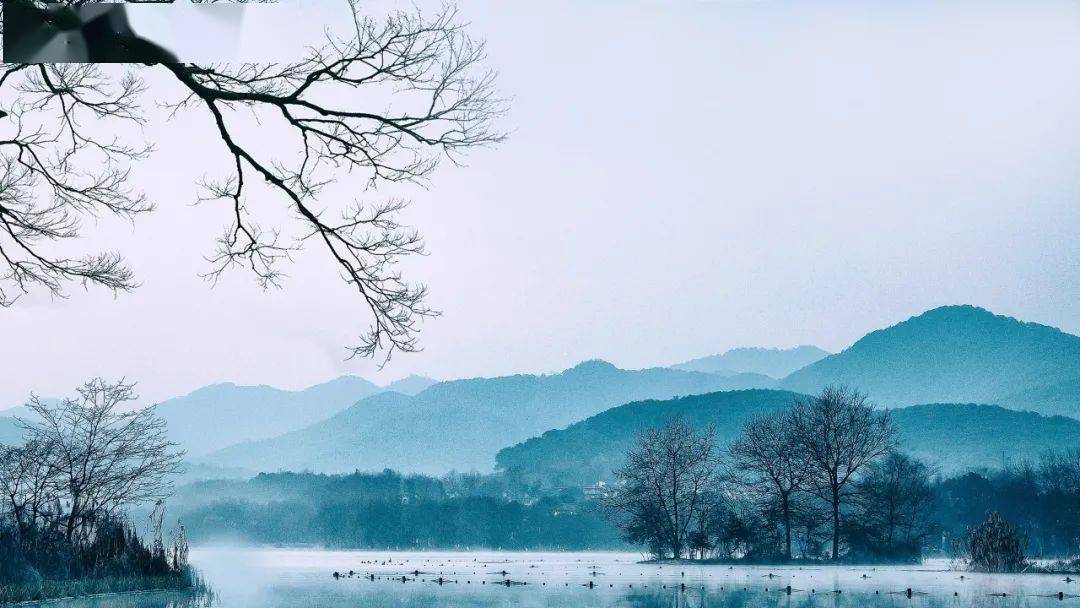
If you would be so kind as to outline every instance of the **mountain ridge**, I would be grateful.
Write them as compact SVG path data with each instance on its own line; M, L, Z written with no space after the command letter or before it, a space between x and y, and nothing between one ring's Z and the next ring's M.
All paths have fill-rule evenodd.
M228 447L206 456L206 462L222 466L261 467L265 470L312 468L329 472L391 467L407 472L444 473L450 469L487 471L493 466L495 453L502 447L557 426L564 425L613 406L642 397L701 393L724 389L774 384L773 379L751 373L728 377L664 368L624 370L602 360L587 360L557 374L535 375L521 374L491 378L477 378L443 381L414 396L395 397L392 404L367 398L329 418L302 429L267 439Z
M790 391L760 389L704 394L663 401L649 400L624 404L560 429L553 429L502 450L497 454L497 468L528 484L539 484L550 488L591 483L610 478L638 431L680 418L698 427L714 426L719 443L725 446L737 437L742 423L752 415L790 407L799 395ZM1080 421L1064 416L1043 416L1034 412L1024 412L986 404L920 404L889 410L898 429L901 449L921 458L945 474L993 467L1001 464L1003 452L1009 462L1037 457L1048 445L1080 445ZM947 452L942 450L943 445L951 446Z
M1049 326L1019 320L970 305L937 307L888 327L870 332L842 351L819 360L781 379L777 387L812 394L830 383L857 387L882 406L898 406L937 402L958 402L997 403L1002 397L1020 390L1080 377L1080 338Z
M722 353L693 359L669 366L676 369L724 374L747 373L757 373L776 378L782 378L797 370L817 361L831 353L812 345L800 345L788 348L742 347L730 349Z

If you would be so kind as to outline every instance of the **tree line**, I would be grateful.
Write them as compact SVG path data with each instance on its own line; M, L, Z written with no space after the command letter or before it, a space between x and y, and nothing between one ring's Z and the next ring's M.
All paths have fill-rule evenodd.
M260 474L248 480L202 482L180 490L175 507L181 512L193 543L222 539L271 544L310 544L351 549L383 549L486 548L512 550L535 549L579 550L624 546L617 533L576 488L537 497L510 483L505 476L452 472L440 477L385 471L372 473L362 472L340 475L285 472Z
M760 414L744 423L739 437L724 450L717 445L713 428L695 429L681 420L641 432L599 504L626 541L646 547L657 558L703 558L768 562L799 560L917 561L928 551L970 560L983 546L1019 547L1021 551L1001 563L1024 563L1023 549L1031 545L1039 555L1075 554L1080 545L1080 452L1047 453L1039 463L1022 465L991 474L970 473L953 479L942 479L928 465L898 450L895 430L888 410L876 409L863 393L843 387L828 387L815 397L797 400L791 409Z
M183 488L173 500L194 540L205 541L229 537L256 543L317 544L345 548L391 548L618 549L643 544L658 557L687 556L766 562L830 558L836 538L838 559L868 561L917 561L922 554L962 558L978 570L1022 562L1015 556L990 556L979 547L1017 545L1027 554L1049 557L1080 554L1080 451L1049 452L1036 462L944 478L924 463L896 449L888 413L876 410L855 391L830 391L819 404L809 400L802 407L819 407L821 412L778 411L749 420L731 446L718 446L707 429L695 430L681 423L644 431L619 473L627 473L597 502L578 486L542 491L508 474L452 473L439 477L385 471L332 475L287 472L265 473L250 479L200 482ZM662 500L650 501L646 488L664 488L668 478L679 482L663 493L677 506L671 527L663 521ZM816 460L796 438L812 428L821 432L821 445L837 445ZM866 457L869 447L884 448L879 455ZM832 496L839 498L834 519ZM675 465L678 475L664 476Z
M177 473L183 453L166 439L164 421L150 408L134 410L125 406L136 398L132 384L94 379L78 389L77 396L52 403L33 396L27 405L33 415L19 423L24 432L24 442L16 446L0 446L0 585L28 585L40 588L41 582L106 577L187 577L187 542L182 528L175 530L169 544L163 539L164 499L170 492L170 477ZM156 505L146 539L125 516L126 508L146 503Z

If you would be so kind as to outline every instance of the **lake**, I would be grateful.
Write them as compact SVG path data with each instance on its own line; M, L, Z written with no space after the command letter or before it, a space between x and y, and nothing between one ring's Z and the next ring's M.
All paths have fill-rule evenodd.
M182 594L160 593L107 597L52 603L63 608L273 608L319 607L323 608L540 607L614 606L643 608L717 606L768 607L775 606L1032 607L1060 605L1057 593L1064 593L1066 602L1080 605L1080 583L1066 583L1062 575L987 575L949 571L947 561L931 561L921 566L747 567L637 564L642 555L629 553L457 552L368 552L291 549L243 549L194 548L191 561L200 569L214 593L213 597L194 600Z

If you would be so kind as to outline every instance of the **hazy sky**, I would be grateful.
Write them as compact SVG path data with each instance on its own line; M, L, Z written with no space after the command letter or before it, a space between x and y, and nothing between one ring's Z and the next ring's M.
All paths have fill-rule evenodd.
M865 333L942 304L963 303L1080 332L1080 3L963 1L820 3L767 1L711 2L468 2L460 5L474 35L485 38L504 93L513 97L507 144L470 155L468 167L441 169L427 190L415 189L408 219L427 236L430 255L409 265L410 277L427 282L442 317L424 324L423 353L399 357L378 374L370 361L344 361L345 350L369 321L321 250L313 246L291 266L284 290L264 293L241 271L212 288L198 276L228 215L222 205L193 206L196 178L215 174L228 160L200 109L145 129L159 151L136 175L159 209L135 225L102 223L87 244L126 253L144 285L132 295L74 289L65 302L38 295L0 313L0 404L18 404L31 392L59 396L90 375L128 376L148 399L162 399L220 380L299 388L346 372L386 381L414 372L441 378L553 371L596 356L630 368L665 364L745 345L784 346L807 343L838 351ZM318 32L320 15L311 12L305 31Z

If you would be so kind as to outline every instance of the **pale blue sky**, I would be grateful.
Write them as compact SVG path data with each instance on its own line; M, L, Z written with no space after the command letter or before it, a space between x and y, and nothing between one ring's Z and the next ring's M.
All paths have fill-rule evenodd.
M146 131L163 143L137 176L160 207L136 226L102 226L97 241L127 253L144 285L130 296L75 290L66 302L35 298L0 313L5 345L0 360L0 404L19 403L31 390L58 395L92 374L138 379L146 398L165 398L217 380L301 387L347 372L388 380L414 372L441 378L559 370L585 358L602 357L627 368L665 364L745 345L785 346L809 342L836 351L871 330L943 304L969 303L1080 334L1080 3L991 1L815 3L762 1L749 2L461 2L474 34L487 39L503 92L513 97L507 144L471 155L468 167L441 170L427 190L416 190L409 218L426 235L431 255L410 265L411 277L427 282L443 317L424 325L423 353L400 357L379 374L369 362L344 362L344 348L366 324L367 317L316 248L299 257L284 290L263 295L242 272L211 289L197 276L225 217L223 208L191 207L195 180L226 161L203 116L193 112ZM314 10L306 31L318 31Z

